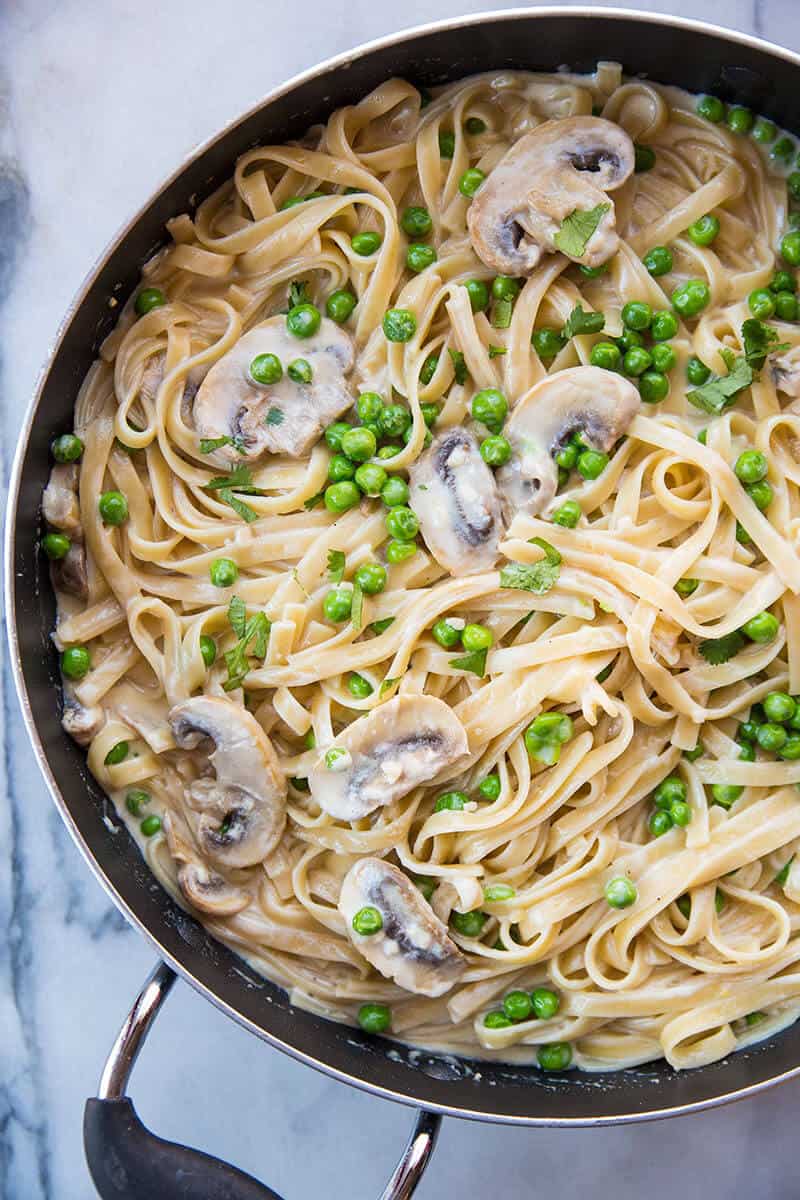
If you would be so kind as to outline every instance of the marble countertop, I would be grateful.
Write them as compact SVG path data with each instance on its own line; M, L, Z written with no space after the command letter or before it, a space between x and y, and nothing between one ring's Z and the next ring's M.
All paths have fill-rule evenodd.
M366 39L438 17L504 6L483 0L364 0L305 0L300 23L293 5L244 0L223 7L211 0L171 0L155 6L129 0L7 0L0 7L0 444L3 496L11 452L44 352L85 271L115 231L186 152L288 75ZM46 793L24 735L9 674L4 669L0 822L0 1200L83 1200L94 1195L82 1154L82 1112L123 1015L153 963L152 952L118 915L72 845ZM256 1042L184 985L178 984L143 1054L132 1089L140 1115L157 1133L215 1152L256 1175L291 1200L315 1195L369 1197L379 1193L410 1128L410 1112L340 1085ZM746 1190L761 1200L786 1200L795 1173L793 1100L800 1099L799 1082L730 1108L653 1125L581 1132L527 1131L448 1121L419 1197L529 1196L538 1183L547 1195L612 1194L618 1200L679 1194L722 1200ZM640 7L717 21L800 49L800 5L796 0L708 0L700 13L695 0L640 0Z

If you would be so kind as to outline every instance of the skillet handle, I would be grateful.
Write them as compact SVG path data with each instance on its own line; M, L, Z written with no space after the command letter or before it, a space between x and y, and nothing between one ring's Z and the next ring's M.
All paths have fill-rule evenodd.
M92 1178L101 1200L142 1200L153 1196L163 1200L281 1200L277 1193L236 1168L203 1152L158 1138L141 1121L125 1092L130 1073L147 1035L177 976L162 962L152 972L126 1018L103 1070L97 1097L87 1100L84 1115L84 1149ZM438 1116L419 1109L414 1129L401 1159L379 1200L410 1200L433 1152L442 1119Z

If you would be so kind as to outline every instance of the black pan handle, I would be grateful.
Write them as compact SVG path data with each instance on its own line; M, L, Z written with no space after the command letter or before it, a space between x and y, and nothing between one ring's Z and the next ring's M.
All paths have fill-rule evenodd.
M104 1068L97 1097L87 1100L84 1116L84 1146L90 1173L101 1200L226 1200L282 1200L276 1192L236 1168L202 1152L156 1137L141 1121L125 1092L130 1073L147 1035L177 976L164 962L154 969L126 1018ZM440 1116L420 1110L403 1156L382 1193L381 1200L410 1200L434 1150L441 1120Z

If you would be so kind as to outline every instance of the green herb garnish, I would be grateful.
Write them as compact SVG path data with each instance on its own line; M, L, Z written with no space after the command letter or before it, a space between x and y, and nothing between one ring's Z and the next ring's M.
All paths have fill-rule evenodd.
M555 247L569 257L579 258L584 255L588 242L596 231L604 216L611 208L610 203L603 203L590 210L576 209L564 219L554 239Z

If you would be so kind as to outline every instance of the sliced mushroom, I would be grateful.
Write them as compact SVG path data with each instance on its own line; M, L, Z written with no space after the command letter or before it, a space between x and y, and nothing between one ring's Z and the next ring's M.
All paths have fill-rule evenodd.
M155 403L156 396L163 380L166 361L166 354L162 352L151 357L147 362L139 388L139 397L151 405ZM192 368L186 377L180 403L181 416L185 424L192 425L192 405L201 383L209 371L209 367L203 364Z
M422 533L427 546L441 566L453 575L458 576L490 569L496 561L502 525L500 500L493 473L482 458L475 437L463 428L452 428L440 434L410 469L410 502L419 519Z
M64 730L82 747L87 746L100 731L105 722L105 714L103 708L98 705L87 707L83 706L75 697L64 693L64 705L61 722Z
M579 116L547 121L515 142L495 167L468 208L467 221L475 253L492 269L507 275L528 275L537 265L544 252L554 253L558 248L555 239L565 219L577 211L590 211L602 205L609 206L587 239L582 253L566 256L594 268L611 258L618 248L614 205L607 194L621 186L634 169L634 146L628 134L613 122L596 117Z
M42 513L49 525L72 536L82 536L78 495L79 470L76 463L57 463L52 470L42 498Z
M318 332L306 339L298 339L287 330L285 316L274 316L250 330L213 366L198 390L193 409L194 423L200 437L209 438L227 436L236 439L236 446L227 446L216 453L230 460L242 456L252 460L267 452L297 458L304 456L318 438L323 428L354 403L345 379L353 364L353 347L350 337L333 321L323 317ZM266 354L276 355L283 366L283 376L276 384L264 385L255 382L249 371L254 358ZM288 377L288 363L299 358L305 359L313 370L310 384L298 384Z
M280 771L277 757L271 743L252 715L228 699L199 696L176 706L169 712L169 720L177 745L183 749L195 750L203 738L211 738L216 746L208 758L216 773L215 780L199 779L191 785L187 799L191 807L200 814L196 822L195 835L203 855L221 867L246 867L261 862L279 841L284 828L286 783Z
M163 819L163 826L171 856L178 865L177 879L181 892L190 905L202 912L214 916L225 916L234 915L246 908L252 899L248 892L225 879L222 875L197 860L197 852L191 841L191 834L185 822L173 812L165 812Z
M800 398L800 361L788 355L776 356L771 359L773 380L777 389L792 398Z
M309 776L310 789L314 799L330 816L347 821L356 820L404 796L415 787L433 779L468 753L468 744L464 727L449 705L435 697L402 695L393 699L353 722L337 739L327 753L332 749L345 751L330 767L326 766L326 750L321 752Z
M58 592L64 592L85 600L88 596L88 585L87 558L85 548L82 542L76 541L71 544L64 558L51 562L51 576L54 589Z
M348 933L354 945L375 969L407 991L431 997L442 996L460 978L466 968L466 960L448 934L447 929L415 886L397 867L378 858L363 858L355 863L343 880L338 907L346 922ZM360 935L353 928L353 918L360 909L368 906L376 908L384 921L381 930L372 935Z
M607 453L628 427L639 408L641 395L633 384L616 373L592 366L581 366L560 371L536 384L513 410L503 432L513 448L511 460L496 473L506 519L509 523L518 510L534 515L545 509L555 495L558 483L558 472L552 456L577 431L596 449Z

